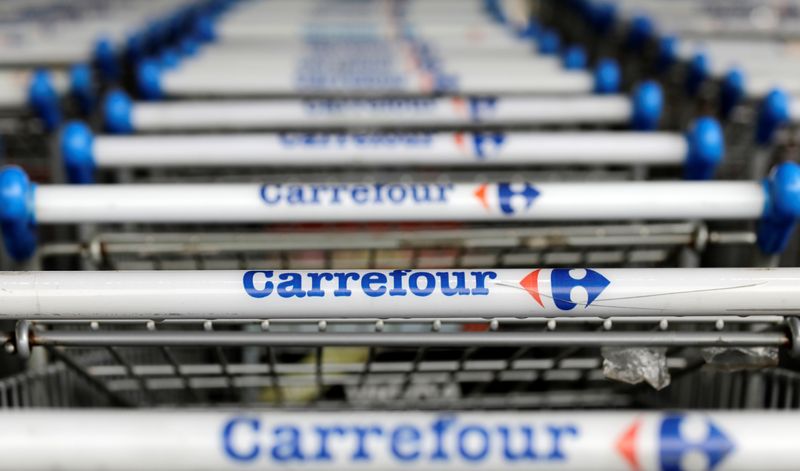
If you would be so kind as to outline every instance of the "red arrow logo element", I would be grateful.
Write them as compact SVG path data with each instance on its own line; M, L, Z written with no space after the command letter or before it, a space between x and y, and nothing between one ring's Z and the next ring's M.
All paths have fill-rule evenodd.
M536 269L524 277L519 283L533 298L541 307L544 307L538 287L538 280L541 269Z
M639 471L641 470L636 451L636 443L639 430L641 426L641 421L637 418L620 437L617 442L616 445L617 450L629 464L632 471Z
M476 189L474 193L475 197L479 200L484 208L488 211L489 207L487 199L487 192L488 184L482 184Z

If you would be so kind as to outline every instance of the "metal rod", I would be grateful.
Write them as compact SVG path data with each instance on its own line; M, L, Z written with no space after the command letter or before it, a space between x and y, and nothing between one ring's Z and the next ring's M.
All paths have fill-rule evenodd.
M499 347L516 346L550 347L557 346L594 347L605 346L668 346L704 347L713 346L726 347L787 346L790 342L786 334L779 332L539 332L517 333L359 333L317 333L313 334L295 333L223 332L132 332L121 331L97 333L93 332L66 331L37 333L31 339L33 345L76 347L105 346L113 345L120 347L145 346L168 346L181 347L198 346L292 346L315 347L341 346L390 347L452 347L495 346Z

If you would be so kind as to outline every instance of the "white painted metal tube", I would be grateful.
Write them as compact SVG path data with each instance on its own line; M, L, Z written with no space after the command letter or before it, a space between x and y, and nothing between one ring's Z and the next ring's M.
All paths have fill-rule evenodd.
M263 128L298 128L362 126L406 127L411 126L461 126L473 124L514 124L547 125L592 123L599 124L629 124L633 115L633 103L629 97L622 95L603 96L549 97L506 97L487 100L472 100L455 98L385 99L301 100L233 100L150 103L135 102L131 107L130 116L123 117L134 131L198 130L207 129L235 130Z
M161 93L171 97L204 96L280 95L308 92L360 93L366 91L407 94L427 94L436 90L437 82L426 74L392 72L372 74L299 74L280 74L238 73L229 71L224 68L197 70L188 67L166 71L161 80ZM447 91L465 94L524 93L533 94L590 94L594 87L594 79L591 73L583 70L565 71L555 70L532 74L492 72L474 73L455 75L452 84L447 86Z
M97 168L141 167L146 168L173 167L294 166L417 166L426 167L459 166L580 165L680 165L685 162L689 149L686 137L676 133L587 132L429 133L307 133L146 136L95 136L91 150Z
M51 411L17 411L0 413L4 466L19 471L82 471L96 469L112 471L213 471L252 469L350 470L360 468L375 470L461 470L556 469L589 471L711 469L730 471L795 471L800 454L795 438L800 415L791 411L759 411L662 413L633 411L531 412L452 412L445 414L406 411L357 413L345 412L167 411Z
M232 319L348 318L517 317L611 316L796 315L800 310L800 268L752 269L748 268L698 269L526 269L273 271L91 271L3 272L0 281L0 319Z
M73 186L67 185L38 185L32 195L36 221L41 224L56 223L107 222L202 223L316 221L439 221L445 218L451 221L551 220L559 221L618 220L757 219L763 214L766 197L763 185L757 182L685 182L531 183L352 183L330 184L162 184Z

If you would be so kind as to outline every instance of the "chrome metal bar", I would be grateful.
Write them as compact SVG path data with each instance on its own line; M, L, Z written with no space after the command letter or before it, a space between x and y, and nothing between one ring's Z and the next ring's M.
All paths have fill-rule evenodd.
M153 346L294 346L314 347L335 346L394 347L451 347L494 346L498 347L517 346L551 347L560 346L587 347L612 346L720 347L741 346L747 347L764 346L780 347L789 345L790 341L785 333L777 332L593 332L461 333L409 333L405 334L389 333L316 333L204 332L136 332L130 331L92 332L66 331L62 332L36 332L31 338L32 345L61 346L114 346L118 347Z

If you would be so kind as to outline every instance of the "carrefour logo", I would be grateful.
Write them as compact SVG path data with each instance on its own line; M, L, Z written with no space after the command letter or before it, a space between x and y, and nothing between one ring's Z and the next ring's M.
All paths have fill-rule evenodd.
M292 206L303 206L353 204L358 205L402 205L410 202L416 204L445 203L449 201L451 192L454 188L453 184L419 183L408 184L404 183L341 184L291 184L269 183L261 186L259 194L262 201L269 206L284 204Z
M735 445L727 435L711 420L702 416L675 414L665 416L661 421L658 431L658 461L661 471L680 471L699 470L714 471L735 450ZM629 465L632 471L642 471L642 460L637 450L642 424L641 420L635 420L618 439L616 446L617 450Z
M473 155L481 160L498 155L501 151L505 140L505 135L499 132L485 133L476 132L474 133L455 133L453 137L456 146L462 154Z
M534 186L528 183L512 184L514 183L496 183L498 207L504 215L512 215L530 210L535 200L539 197L540 193ZM474 195L486 210L490 210L491 206L488 194L490 186L489 184L482 184L474 191Z
M544 295L550 299L559 310L568 311L574 309L578 304L573 297L577 289L584 290L586 302L581 304L587 309L603 292L611 283L607 278L597 271L590 269L561 269L551 269L549 283L550 293ZM536 269L527 274L518 284L527 291L539 306L544 307L543 294L544 290L542 281L545 275L543 269Z
M482 463L501 461L511 463L561 463L569 458L568 450L573 447L580 436L579 427L570 420L532 423L498 424L491 425L454 416L442 416L422 421L372 421L362 424L354 424L339 420L333 423L326 423L322 420L304 424L279 421L270 423L258 417L236 417L224 422L221 432L223 453L229 460L244 464L262 462L270 462L283 465L302 464L351 463L355 465L374 462L432 466L457 463L477 465Z
M426 297L435 293L449 297L456 296L485 296L489 294L489 281L497 279L498 272L487 270L430 272L415 270L394 270L387 272L361 272L351 271L329 272L293 272L289 271L277 273L269 271L248 271L244 273L242 281L245 292L252 298L260 299L269 297L296 298L351 297L354 289L369 297Z
M307 147L318 148L375 147L409 147L420 148L429 147L433 140L433 133L424 133L305 133L279 133L280 144L285 148Z

